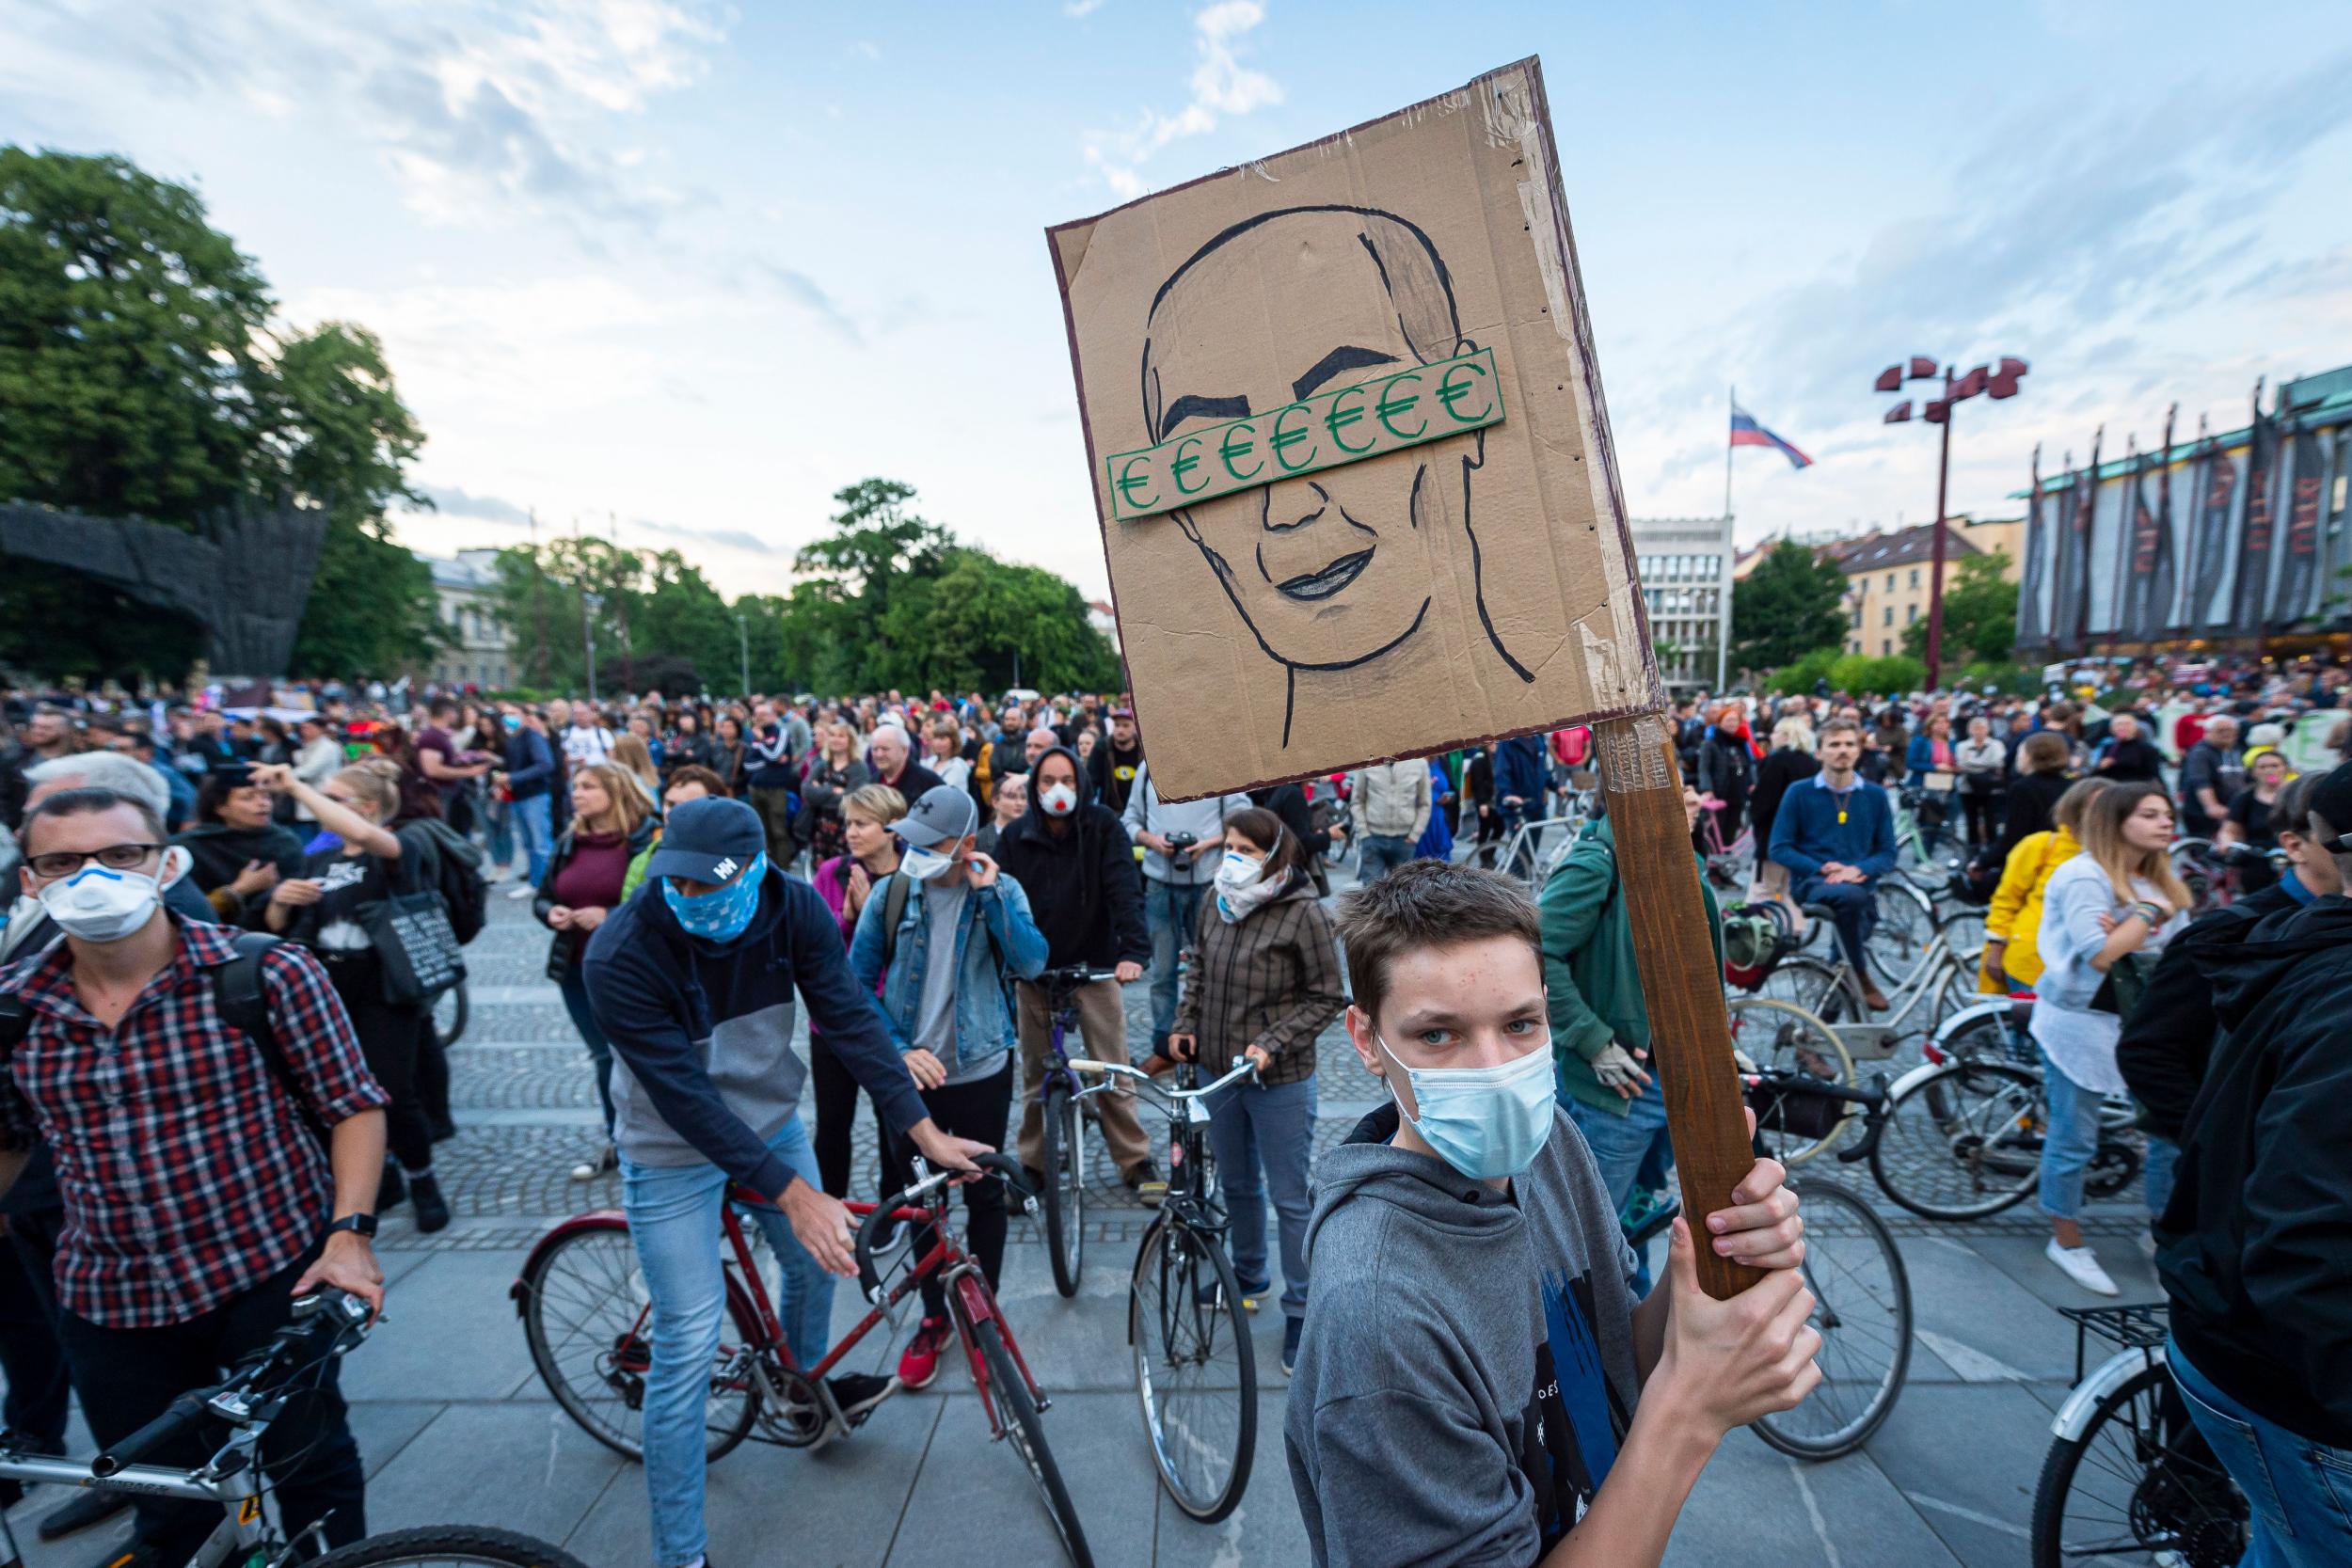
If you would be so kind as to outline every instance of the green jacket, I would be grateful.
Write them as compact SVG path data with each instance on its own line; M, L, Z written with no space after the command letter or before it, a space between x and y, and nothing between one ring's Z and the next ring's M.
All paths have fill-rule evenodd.
M1650 1042L1650 1029L1635 958L1630 923L1618 880L1612 822L1604 818L1587 830L1548 879L1539 899L1543 962L1558 1086L1561 1094L1618 1116L1626 1114L1629 1102L1598 1082L1590 1063L1613 1041L1646 1050ZM1722 960L1720 919L1714 894L1701 875L1700 883L1718 966Z

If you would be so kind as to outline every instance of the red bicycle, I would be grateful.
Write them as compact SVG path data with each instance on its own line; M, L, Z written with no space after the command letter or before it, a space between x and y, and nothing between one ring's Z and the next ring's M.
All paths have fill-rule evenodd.
M715 1461L750 1437L787 1448L810 1449L845 1435L866 1418L844 1416L826 1379L878 1323L898 1322L897 1308L928 1279L939 1275L946 1288L948 1311L996 1440L1009 1440L1033 1477L1073 1563L1092 1568L1090 1551L1039 1418L1048 1408L979 1266L946 1222L955 1172L931 1172L918 1158L914 1184L876 1204L849 1203L863 1219L854 1243L859 1282L870 1309L818 1363L803 1369L791 1354L738 1208L767 1205L762 1196L733 1186L722 1213L727 1312L736 1334L716 1352L707 1406L707 1456ZM535 1367L558 1403L594 1437L626 1457L642 1461L642 1409L652 1355L650 1302L623 1212L603 1210L564 1221L538 1242L512 1290ZM1035 1208L1016 1160L988 1153L976 1162L1011 1189L1016 1212ZM897 1223L888 1264L877 1266L875 1245L885 1224ZM911 1242L926 1225L933 1240L918 1257Z

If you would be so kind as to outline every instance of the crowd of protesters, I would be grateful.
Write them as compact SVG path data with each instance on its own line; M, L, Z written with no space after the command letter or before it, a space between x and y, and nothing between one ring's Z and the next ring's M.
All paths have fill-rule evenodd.
M771 1193L785 1326L803 1365L823 1355L862 1098L873 1105L883 1180L1009 1144L1034 1168L1048 969L1112 970L1076 997L1085 1050L1152 1070L1248 1058L1258 1073L1214 1103L1212 1130L1242 1293L1255 1311L1281 1260L1282 1366L1300 1374L1286 1442L1318 1561L1395 1560L1380 1488L1424 1484L1463 1503L1425 1517L1430 1553L1489 1531L1548 1548L1578 1521L1643 1557L1659 1520L1599 1484L1675 1410L1714 1433L1803 1395L1806 1378L1734 1376L1764 1328L1704 1303L1677 1228L1671 1291L1614 1238L1630 1194L1663 1185L1672 1154L1610 829L1580 729L1200 801L1165 800L1122 698L980 693L539 702L327 687L269 709L7 693L0 801L23 882L0 954L32 1022L0 1095L9 1236L46 1322L102 1440L274 1325L259 1296L296 1276L381 1293L368 1242L377 1212L405 1202L423 1231L450 1223L432 1148L453 1133L446 1053L375 910L468 877L531 903L596 1091L603 1134L573 1177L619 1176L655 1318L644 1444L658 1564L702 1561L701 1378L721 1281L706 1241L728 1180ZM2128 1091L2146 1104L2152 1233L2195 1399L2244 1428L2347 1447L2352 1328L2322 1304L2286 1314L2300 1338L2249 1334L2247 1315L2344 1265L2344 1059L2319 1044L2343 1010L2352 699L2342 666L2308 661L2173 676L2153 664L2065 679L2039 695L1691 697L1670 715L1701 864L1751 846L1744 894L1827 915L1874 1008L1886 1005L1867 962L1873 886L1899 863L1900 831L1987 911L1982 989L2029 992L2051 1111L2041 1187L2053 1263L2087 1291L2115 1292L2078 1224L2104 1101ZM260 1158L202 1133L189 1172L254 1197L193 1214L189 1244L223 1260L199 1291L152 1278L124 1209L112 1135L46 1063L161 986L148 1052L250 1032L199 975L237 961L255 933L275 1051L228 1068L253 1116L301 1134ZM1633 1416L1599 1451L1535 1472L1509 1423L1477 1435L1431 1358L1517 1359L1518 1325L1445 1312L1406 1324L1377 1309L1480 1267L1484 1212L1445 1219L1430 1170L1549 1194L1543 1280L1576 1278L1599 1354L1580 1394ZM1718 1242L1780 1275L1766 1316L1780 1362L1805 1344L1793 1202L1762 1161ZM311 1400L281 1496L349 1540L361 1519L356 1453L330 1378ZM1316 1039L1340 1019L1394 1102L1318 1159ZM892 1379L846 1373L832 1391L848 1417L933 1379L952 1325L935 1293ZM9 1425L61 1440L65 1388L8 1330ZM1403 1380L1448 1435L1443 1467L1410 1431L1351 1434L1362 1395ZM1165 1188L1130 1101L1100 1103L1107 1154L1146 1203ZM2209 841L2240 897L2201 918L2170 853L2180 833ZM993 1282L1009 1229L1000 1186L965 1187L970 1246ZM141 1551L180 1544L190 1516L143 1503ZM1470 1502L1463 1469L1518 1477L1539 1495ZM1485 942L1486 990L1461 997L1446 965ZM1567 850L1539 863L1534 826L1574 814ZM1411 1242L1375 1259L1343 1240L1371 1224ZM1120 987L1148 983L1150 1027L1132 1042ZM1333 921L1330 867L1352 850L1358 889ZM2281 1147L2338 1172L2316 1198ZM1530 1419L1568 1396L1532 1366ZM2226 1240L2251 1224L2272 1245L2255 1259ZM1479 1098L1476 1117L1439 1115L1438 1096ZM1581 1133L1542 1154L1555 1117Z

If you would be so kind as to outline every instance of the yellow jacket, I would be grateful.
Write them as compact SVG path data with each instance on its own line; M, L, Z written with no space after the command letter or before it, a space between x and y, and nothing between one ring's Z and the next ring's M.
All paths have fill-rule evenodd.
M1980 965L1979 992L2004 994L2010 990L2009 979L2029 987L2044 969L2036 945L2046 887L2057 869L2082 850L2073 833L2061 828L2027 835L2013 847L2006 861L2000 882L1989 904L1986 918L1987 953ZM1997 971L1993 964L1993 942L2007 939Z

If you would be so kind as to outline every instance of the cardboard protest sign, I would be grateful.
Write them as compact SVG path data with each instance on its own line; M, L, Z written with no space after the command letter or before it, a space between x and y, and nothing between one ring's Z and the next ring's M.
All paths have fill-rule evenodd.
M1532 58L1354 130L1049 230L1121 640L1156 784L1168 798L1189 798L1657 707L1661 694L1642 612L1539 68Z

